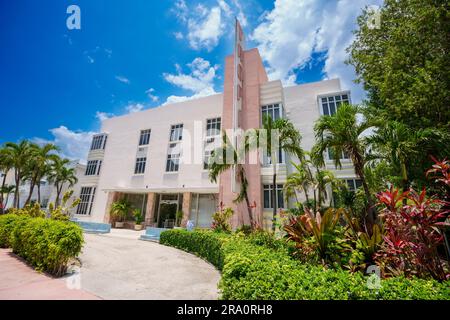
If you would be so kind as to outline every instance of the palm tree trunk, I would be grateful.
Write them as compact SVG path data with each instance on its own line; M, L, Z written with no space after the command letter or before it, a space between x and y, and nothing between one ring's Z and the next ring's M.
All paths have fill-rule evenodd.
M20 203L19 194L20 175L20 170L19 172L16 168L15 173L15 189L14 194L13 207L15 208L19 208Z
M367 212L366 221L368 225L368 231L372 230L372 227L375 222L376 218L376 214L373 201L371 195L365 176L363 166L363 165L360 160L359 162L360 157L355 157L354 165L357 176L361 179L363 187L367 200L368 205Z
M6 176L8 172L5 172L4 175L2 182L0 196L0 213L4 213L4 209L6 208L6 202L4 205L5 200L3 195L3 191L5 187L6 183ZM8 195L7 196L8 198Z
M29 204L31 200L35 185L36 185L36 177L33 177L31 181L30 182L29 194L25 203L25 205Z
M41 199L40 186L40 182L37 186L38 200L37 200L40 205L41 203Z
M277 210L276 191L276 175L275 171L276 169L274 168L273 180L272 195L273 214L272 229L274 232L275 230L275 226Z

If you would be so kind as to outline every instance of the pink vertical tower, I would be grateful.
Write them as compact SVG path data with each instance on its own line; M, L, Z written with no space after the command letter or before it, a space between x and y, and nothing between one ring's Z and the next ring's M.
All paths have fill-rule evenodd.
M260 88L261 84L266 83L268 79L259 51L256 48L246 51L241 48L237 40L235 54L225 58L225 72L223 101L222 122L224 130L234 129L237 123L238 127L244 130L256 128L260 128L261 124ZM239 216L244 217L244 224L249 224L247 205L245 201L236 205L233 202L237 195L235 188L233 188L233 181L234 177L233 170L228 170L221 175L219 185L220 189L219 199L225 206L233 208L235 213L231 222L235 228L239 223ZM262 222L262 200L261 177L261 167L259 162L255 164L249 164L247 158L244 166L248 183L248 193L250 203L257 205L253 209L254 216L257 221ZM236 38L243 37L239 22L236 25ZM236 99L240 100L240 108L236 109ZM236 54L240 62L235 66L235 59Z

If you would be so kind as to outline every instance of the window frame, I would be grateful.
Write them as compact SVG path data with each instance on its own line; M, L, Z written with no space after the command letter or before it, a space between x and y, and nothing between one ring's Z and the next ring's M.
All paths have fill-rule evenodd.
M134 175L144 175L146 170L147 158L148 157L137 157L135 161L135 164Z
M140 131L139 140L138 146L147 146L150 144L151 134L151 129L145 129Z
M263 184L263 210L273 210L272 197L272 184ZM277 184L276 187L275 199L277 203L277 209L286 209L286 205L284 197L284 188L283 184ZM265 194L267 191L269 196L268 199L269 207L266 207L266 198ZM281 207L280 205L280 200L282 205ZM280 197L281 194L281 199Z
M352 104L351 99L350 91L339 91L341 92L336 92L327 94L319 95L318 98L318 102L320 113L320 115L325 116L330 116L336 113L336 112L340 105L344 103ZM333 103L334 113L330 113L330 103ZM326 113L324 107L326 103L326 107L327 111ZM346 96L345 100L344 96Z
M206 119L206 137L213 137L220 136L220 134L222 126L222 118L220 117L214 117L216 118L212 118ZM208 126L211 126L209 129Z
M80 190L80 195L79 197L81 201L80 202L77 206L77 209L75 215L82 216L91 216L93 206L97 187L95 186L82 186ZM89 189L89 193L85 192L84 193L82 192L87 190L85 189ZM82 211L83 213L80 212Z
M182 141L183 135L184 124L182 123L178 123L180 124L171 125L169 138L169 142L171 143L178 142Z
M102 160L96 159L94 160L88 160L86 165L85 176L99 176L102 164Z
M105 149L108 135L104 134L99 134L93 136L90 148L90 151L103 150Z

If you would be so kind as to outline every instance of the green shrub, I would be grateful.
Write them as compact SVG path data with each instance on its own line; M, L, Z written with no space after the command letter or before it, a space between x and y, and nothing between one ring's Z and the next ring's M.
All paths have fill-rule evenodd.
M83 243L82 229L74 223L42 218L32 218L23 216L11 215L5 215L0 217L0 244L12 248L14 253L22 257L38 270L47 272L53 275L60 276L65 273L69 259L76 257L80 253Z
M160 244L176 247L177 248L194 254L210 262L220 270L223 266L223 255L222 244L224 237L221 233L209 231L197 231L191 232L184 230L169 230L161 233L160 240Z
M222 278L219 284L222 299L253 300L266 300L270 299L291 300L297 300L362 299L450 299L449 283L440 283L434 280L408 279L399 277L381 280L381 287L378 291L369 289L367 285L368 278L361 273L351 273L345 270L337 269L327 269L323 267L300 263L289 256L289 246L265 233L256 233L247 237L242 233L231 235L217 233L209 231L196 232L189 232L182 230L171 230L161 233L161 243L179 248L196 254L212 263L222 271Z

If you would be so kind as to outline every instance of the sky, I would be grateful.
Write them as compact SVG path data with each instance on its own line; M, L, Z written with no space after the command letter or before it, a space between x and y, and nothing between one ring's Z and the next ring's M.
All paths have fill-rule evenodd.
M145 0L38 0L2 0L0 7L0 143L28 139L37 143L56 143L61 149L62 155L71 159L86 159L92 135L101 129L101 121L107 118L217 93L223 90L224 57L233 52L234 18L238 18L246 33L246 48L258 47L271 80L281 79L286 86L340 77L343 88L352 90L353 103L365 98L363 89L353 82L355 75L353 67L344 64L347 57L346 49L354 39L353 31L356 27L356 19L366 5L382 6L382 0L210 0L206 1L172 0L153 1ZM81 30L69 30L66 23L69 16L67 9L71 4L80 7Z

